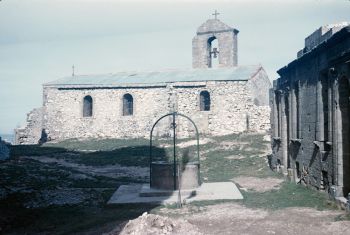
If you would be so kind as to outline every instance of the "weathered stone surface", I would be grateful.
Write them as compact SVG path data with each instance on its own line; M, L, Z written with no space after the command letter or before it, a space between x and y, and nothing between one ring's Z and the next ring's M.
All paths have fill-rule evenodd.
M273 120L272 130L273 136L272 140L273 156L269 161L274 169L281 169L287 175L297 182L311 185L318 189L328 190L334 196L347 196L350 191L350 131L349 118L350 114L349 91L350 68L349 64L350 58L350 27L346 27L319 45L316 38L306 40L306 46L314 49L278 71L281 77L274 84L274 98L272 102Z
M207 68L211 67L211 59L210 50L212 49L209 42L214 39L218 39L218 48L219 52L218 56L219 62L219 67L228 67L237 66L238 62L238 58L237 37L239 31L225 24L217 19L209 19L197 29L197 35L193 38L192 43L192 48L193 68Z
M15 129L15 144L37 144L39 143L42 136L44 130L43 127L43 116L44 118L43 108L41 107L42 108L37 108L32 110L31 112L27 114L27 121L25 126L20 128Z
M318 29L310 35L309 36L305 38L305 45L304 49L300 50L297 55L298 58L309 52L316 47L330 38L337 32L343 28L350 25L348 22L340 22L342 23L335 24L331 24L323 26Z
M197 87L195 83L189 84L192 88L175 88L170 85L164 88L154 88L140 89L136 88L122 89L69 90L45 89L47 99L44 104L45 114L45 125L49 138L57 140L86 137L119 138L144 137L148 138L153 124L161 115L168 113L173 109L171 100L175 98L175 110L192 118L199 128L200 133L215 135L220 135L250 131L262 132L269 130L269 106L255 106L252 96L252 91L248 89L247 82L213 82L207 81L204 87ZM134 101L134 114L130 116L123 116L121 97L127 93L132 94ZM200 111L199 104L199 92L206 89L211 95L211 111ZM92 117L82 117L82 102L85 95L93 96L94 108ZM194 130L190 123L182 119L178 119L178 134L185 136L188 131L193 132ZM170 118L168 124L164 124L165 128L170 127ZM155 134L165 133L160 130L156 130Z

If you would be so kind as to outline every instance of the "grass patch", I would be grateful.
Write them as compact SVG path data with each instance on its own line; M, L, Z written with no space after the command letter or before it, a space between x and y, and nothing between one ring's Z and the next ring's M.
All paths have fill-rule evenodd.
M350 221L350 214L348 213L340 215L339 215L335 217L334 221Z
M266 192L261 193L255 192L242 192L244 198L242 202L245 206L252 208L261 208L275 210L290 207L307 207L314 208L318 210L331 209L336 209L335 204L329 201L328 196L324 193L311 189L307 187L288 182L283 182L278 190L274 190Z
M56 143L46 143L42 146L44 147L48 147L61 148L72 151L108 151L121 148L135 146L149 146L149 140L141 138L135 139L95 139L93 138L91 139L80 140L76 139L70 139L66 140Z
M266 157L258 156L264 153L264 149L266 149L266 142L263 141L262 135L242 134L243 135L234 135L215 137L215 141L203 146L202 150L208 150L208 153L202 154L201 167L201 177L203 181L212 182L225 181L229 181L238 176L248 176L264 178L267 177L280 177L269 169ZM219 144L230 141L229 142L237 143L228 149L222 148L216 148L221 145ZM238 157L235 159L229 158L233 156Z
M53 155L59 153L66 153L67 149L59 147L46 147L38 145L10 145L10 157L12 158L16 158L20 156L44 156L42 155L48 156Z

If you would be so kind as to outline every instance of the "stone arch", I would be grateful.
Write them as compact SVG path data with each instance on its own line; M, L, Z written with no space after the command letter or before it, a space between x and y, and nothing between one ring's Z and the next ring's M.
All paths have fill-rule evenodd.
M123 95L123 116L129 116L133 115L133 96L130 94L128 93Z
M211 101L210 97L210 93L207 91L205 90L200 92L200 111L210 111Z
M208 67L210 68L217 67L219 64L219 59L220 55L219 50L219 41L216 36L212 35L214 36L209 37L207 41L207 47L208 63Z
M350 94L350 87L349 80L346 76L342 76L339 80L338 87L339 101L339 106L340 116L338 120L341 125L341 129L338 131L341 131L341 140L338 142L342 144L339 145L341 157L341 164L337 165L342 169L338 169L338 171L342 172L342 182L338 182L343 184L343 192L346 197L350 192L350 100L349 102Z
M91 96L89 95L88 95L83 98L83 117L91 117L93 114L93 100Z

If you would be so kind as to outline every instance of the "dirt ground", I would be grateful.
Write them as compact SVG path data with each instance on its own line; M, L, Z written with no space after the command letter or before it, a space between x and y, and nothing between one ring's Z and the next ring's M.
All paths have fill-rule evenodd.
M181 148L185 148L191 146L195 146L197 144L197 140L193 139L195 140L184 141L179 143L177 143L177 147ZM209 143L214 142L214 140L210 138L201 138L199 141L199 145L204 145ZM160 147L171 147L174 145L168 144L161 144Z
M239 185L241 190L246 190L244 191L250 190L258 192L264 192L279 188L279 186L284 180L280 178L275 178L269 177L265 178L249 177L237 177L232 179L232 181Z
M166 216L153 215L145 214L134 220L130 221L124 228L118 227L107 235L121 234L124 235L128 234L137 235L164 234L170 234L174 235L183 234L191 234L195 235L202 234L262 234L324 234L350 234L350 221L336 221L336 219L343 215L343 212L327 210L321 211L310 208L303 208L297 207L271 211L260 209L251 209L235 203L225 203L216 205L207 206L201 210L193 213L190 206L178 209L174 213L174 209L163 209L161 214L172 214L176 218L170 218Z
M186 205L180 209L176 209L162 208L158 213L164 216L145 214L138 218L127 223L125 227L119 226L107 235L121 234L123 235L130 234L134 235L155 234L191 234L195 235L202 234L262 234L328 234L350 234L350 221L342 221L341 219L344 215L344 211L334 210L317 210L313 208L297 207L293 207L276 210L272 210L253 208L248 208L238 203L231 202L221 204L197 207ZM280 178L275 178L269 177L265 178L249 177L240 176L232 179L239 186L241 190L261 193L279 189L284 180Z

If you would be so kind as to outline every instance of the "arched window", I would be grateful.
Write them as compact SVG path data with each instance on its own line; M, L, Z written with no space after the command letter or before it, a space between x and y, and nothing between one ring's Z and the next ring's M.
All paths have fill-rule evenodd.
M208 91L201 91L200 94L200 111L209 111L210 109L210 95Z
M129 94L125 94L123 97L123 116L133 115L133 97Z
M83 100L83 117L91 117L93 112L93 101L92 97L88 95L89 96L85 96Z

